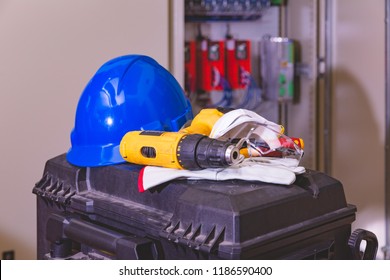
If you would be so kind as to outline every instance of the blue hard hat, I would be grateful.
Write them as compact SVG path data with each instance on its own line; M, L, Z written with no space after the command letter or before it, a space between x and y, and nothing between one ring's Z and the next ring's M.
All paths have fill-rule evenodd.
M67 154L67 159L70 163L78 166L89 167L109 165L125 162L119 151L120 140L128 131L140 130L178 131L187 121L193 119L192 107L183 90L175 78L163 67L150 57L141 55L127 55L108 61L99 69L86 86L79 100L76 112L75 125L71 133L71 147Z

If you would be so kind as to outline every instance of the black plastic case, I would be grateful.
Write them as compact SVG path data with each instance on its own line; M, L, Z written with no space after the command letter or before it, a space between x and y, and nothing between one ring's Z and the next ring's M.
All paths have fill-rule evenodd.
M81 168L70 165L63 154L47 161L42 179L32 189L37 198L38 259L348 259L353 258L348 243L351 233L351 224L355 219L356 207L347 203L342 184L337 180L322 173L310 170L299 176L293 185L287 186L257 182L240 181L176 180L143 193L138 192L137 181L141 166L125 164L93 168Z

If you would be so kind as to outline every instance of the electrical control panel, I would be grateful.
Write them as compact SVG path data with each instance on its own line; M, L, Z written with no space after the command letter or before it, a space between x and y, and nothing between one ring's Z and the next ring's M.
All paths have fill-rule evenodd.
M319 88L317 74L321 30L319 26L322 10L318 2L314 0L185 0L184 4L185 22L184 32L185 56L185 90L193 106L195 115L203 108L221 106L225 107L249 109L274 122L282 124L286 129L286 135L303 138L305 142L305 157L301 160L306 167L317 168L318 144L317 128L319 113L315 110L318 105L317 92Z

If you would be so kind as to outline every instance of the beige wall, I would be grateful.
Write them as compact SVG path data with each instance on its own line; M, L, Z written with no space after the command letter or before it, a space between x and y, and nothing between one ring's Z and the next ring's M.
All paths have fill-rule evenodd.
M34 259L36 252L35 197L31 192L34 185L41 177L46 160L66 151L70 147L69 135L73 126L76 104L83 89L96 70L106 61L120 55L135 53L150 55L167 68L169 62L168 51L168 1L142 0L117 0L113 1L99 0L33 0L1 0L0 5L0 94L1 98L0 123L1 138L0 143L0 210L0 254L5 250L15 250L17 259Z
M339 1L333 0L334 7L333 16L334 23L333 70L333 85L332 96L333 100L332 115L332 175L337 178L344 184L348 202L358 206L357 221L353 224L354 228L363 228L373 231L378 237L381 247L385 245L384 219L384 150L385 126L385 1L347 0ZM379 249L378 257L382 258L382 253Z

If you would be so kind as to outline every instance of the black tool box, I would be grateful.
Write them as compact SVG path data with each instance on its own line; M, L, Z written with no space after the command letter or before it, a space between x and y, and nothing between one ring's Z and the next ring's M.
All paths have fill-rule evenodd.
M80 168L67 163L65 153L47 161L42 179L32 188L37 199L38 259L347 259L360 257L360 249L353 249L365 237L372 248L368 259L376 256L376 237L368 234L362 237L362 231L351 235L351 224L355 219L356 207L347 203L342 185L339 181L320 172L310 170L299 176L294 184L289 186L256 182L238 181L176 180L142 193L138 192L137 181L141 166L126 164L89 168Z

